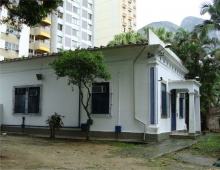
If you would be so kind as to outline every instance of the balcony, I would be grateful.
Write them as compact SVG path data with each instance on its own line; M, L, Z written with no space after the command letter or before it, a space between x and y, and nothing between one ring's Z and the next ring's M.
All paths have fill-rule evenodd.
M122 7L125 8L126 8L126 4L124 3L122 3Z
M136 19L136 11L135 12L134 10L133 15Z
M130 13L132 10L132 9L129 5L128 10Z
M122 14L123 17L126 17L127 15L124 11Z
M128 17L128 20L132 20L132 16L130 14Z
M30 34L34 35L35 37L35 39L50 39L51 38L50 35L50 29L45 28L41 27L35 27L37 28L32 28L30 32Z
M50 43L48 42L43 41L41 40L42 41L38 41L32 42L30 43L30 47L29 48L34 50L35 52L35 54L40 53L49 53L50 51Z
M43 21L39 24L43 26L47 26L51 25L51 16L49 14L49 16L42 20Z
M128 3L132 3L132 0L128 0Z

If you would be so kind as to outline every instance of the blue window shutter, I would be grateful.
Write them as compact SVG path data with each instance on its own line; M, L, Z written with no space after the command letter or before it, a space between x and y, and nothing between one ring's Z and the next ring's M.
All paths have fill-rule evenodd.
M154 67L151 67L150 70L150 110L151 108L150 113L150 123L153 124L154 124L155 120L155 76Z

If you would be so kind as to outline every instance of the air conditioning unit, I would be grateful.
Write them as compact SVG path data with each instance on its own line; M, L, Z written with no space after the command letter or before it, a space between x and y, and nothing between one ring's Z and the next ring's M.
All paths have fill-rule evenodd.
M6 45L5 50L8 50L8 47Z
M19 52L18 48L17 50L14 51Z
M92 93L106 93L106 87L104 86L93 86L92 89Z
M20 34L19 35L18 33L17 38L20 38Z

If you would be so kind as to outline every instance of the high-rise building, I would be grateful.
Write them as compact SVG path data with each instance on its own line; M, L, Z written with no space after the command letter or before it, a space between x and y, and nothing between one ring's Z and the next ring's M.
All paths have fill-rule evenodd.
M51 52L56 52L60 49L69 49L84 48L93 47L94 43L93 42L94 37L93 28L93 20L94 16L93 7L93 0L65 0L58 8L58 14L52 14L51 37Z
M94 46L94 33L93 28L94 24L93 20L94 16L94 10L93 12L94 5L93 0L64 0L59 6L56 12L50 15L46 18L39 24L35 27L30 28L24 25L23 24L21 32L19 32L15 29L6 24L0 24L0 59L5 58L14 58L31 55L46 53L50 53L57 52L61 49L67 49L86 48ZM0 19L7 17L7 11L3 6L0 10Z
M94 26L94 45L97 46L105 45L114 38L114 35L129 31L130 30L136 30L136 0L95 0L95 6L94 13L95 11Z

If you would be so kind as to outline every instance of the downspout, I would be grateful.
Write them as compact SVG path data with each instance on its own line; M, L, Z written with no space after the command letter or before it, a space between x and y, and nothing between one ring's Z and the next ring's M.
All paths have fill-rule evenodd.
M134 93L133 101L134 115L134 119L138 121L139 122L144 125L144 131L143 138L144 142L146 139L145 135L146 131L146 123L145 123L137 118L136 115L135 109L136 111L135 106L135 71L134 67L136 62L146 48L148 46L145 46L136 57L133 62L133 95Z

